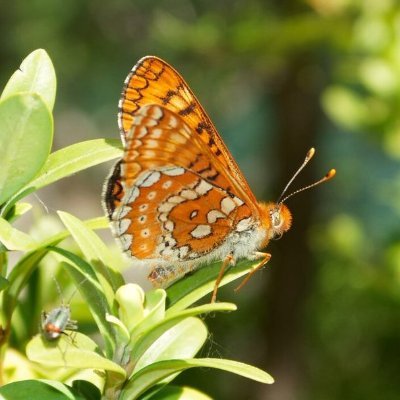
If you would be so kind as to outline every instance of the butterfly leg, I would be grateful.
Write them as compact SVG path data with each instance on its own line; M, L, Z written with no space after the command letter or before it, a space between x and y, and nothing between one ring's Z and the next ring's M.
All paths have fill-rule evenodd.
M268 253L256 252L255 255L257 258L260 257L260 262L254 267L250 271L239 285L239 286L234 289L236 291L240 290L249 280L254 273L260 269L270 260L271 256L272 255Z
M214 287L213 293L211 299L211 303L213 303L216 301L216 297L219 285L224 275L227 266L230 264L234 263L234 258L232 254L228 254L225 258L223 262L217 278Z

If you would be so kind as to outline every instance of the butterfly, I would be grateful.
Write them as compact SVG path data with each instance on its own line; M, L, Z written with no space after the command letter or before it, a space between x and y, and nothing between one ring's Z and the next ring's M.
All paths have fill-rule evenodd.
M216 298L217 289L226 268L242 258L259 260L240 286L244 284L253 273L267 263L272 255L260 252L270 240L281 235L291 227L292 216L284 202L289 196L277 202L262 203L257 201L246 180L204 109L179 73L165 61L153 56L147 56L138 61L126 78L119 104L118 122L124 150L122 158L114 167L105 184L104 204L114 234L124 251L137 262L141 262L151 269L148 278L155 287L166 287L189 272L214 260L222 260L222 266L215 284L212 301ZM293 177L287 187L314 154L315 149L311 149L301 167ZM336 173L332 169L323 179L301 190L331 179Z

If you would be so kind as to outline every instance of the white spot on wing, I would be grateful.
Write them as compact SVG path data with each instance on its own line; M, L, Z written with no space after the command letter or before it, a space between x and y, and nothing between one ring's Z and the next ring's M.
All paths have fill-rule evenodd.
M121 246L123 250L123 251L127 251L131 246L133 238L132 235L128 234L124 234L126 235L121 235L119 238L120 244L121 242Z
M177 204L166 202L164 202L159 205L158 210L161 213L169 213L176 205Z
M163 174L170 176L177 176L181 175L185 173L185 169L180 167L174 167L170 168L166 168L162 170Z
M127 219L122 219L118 221L117 228L117 234L120 235L124 234L129 227L131 223L131 220Z
M173 128L177 127L178 123L177 117L176 119L175 117L171 115L168 122L169 122L169 126Z
M217 219L222 218L226 218L226 215L220 211L218 210L212 210L207 213L207 221L210 223L215 223Z
M235 196L233 199L236 205L239 206L243 205L244 203L241 199Z
M140 233L141 237L146 238L148 238L150 234L150 230L147 228L143 229L142 229Z
M181 202L185 201L185 198L181 196L175 195L176 196L171 196L166 200L170 203L177 204L183 203Z
M179 247L179 257L181 258L185 258L189 251L189 247L187 246L183 246Z
M147 194L147 199L149 200L153 200L156 196L157 192L156 191L152 191Z
M212 231L210 226L208 225L197 225L195 229L194 229L190 232L191 236L198 239L203 238L209 235L211 232Z
M252 219L250 218L251 217L240 220L239 222L236 226L236 230L237 232L241 232L246 230L251 227L252 223Z
M164 239L164 240L166 240L164 241L169 243L169 246L174 246L176 245L176 241L172 236L171 234L167 234Z
M154 139L159 139L162 135L163 132L162 129L158 128L156 128L152 130L150 137Z
M202 196L209 192L212 188L212 185L211 185L207 182L205 180L201 180L199 184L195 189L195 190L198 194L198 195Z
M195 218L198 214L198 210L195 210L191 212L190 217L191 219Z
M169 189L171 187L172 183L172 181L171 180L167 180L169 181L165 181L162 185L162 188L165 189Z
M151 117L158 120L163 116L163 113L160 107L156 106L152 106L149 111L151 111Z
M172 221L168 220L168 221L164 223L164 228L169 231L172 232L174 228L174 223Z
M128 206L124 205L121 205L114 210L112 217L113 220L119 220L123 218L130 212L132 208Z
M175 143L182 144L186 143L187 139L181 134L177 133L173 133L171 136L171 140Z
M124 197L124 203L131 203L135 201L138 196L139 196L140 192L137 186L134 186L127 188Z
M143 150L142 154L148 158L152 158L156 157L156 152L152 150L144 149Z
M167 213L162 213L159 215L159 219L162 223L163 222L167 221L168 217L167 218Z
M147 148L156 148L158 147L158 143L157 141L153 139L150 139L145 142Z
M157 182L158 182L161 176L160 172L156 171L152 171L142 178L141 177L140 182L137 183L138 186L143 187L150 187Z
M225 197L221 202L221 208L222 212L228 215L236 208L236 205L233 200L229 197Z
M142 125L136 127L134 133L133 132L134 137L139 138L139 139L142 138L147 135L147 127Z
M198 196L194 190L187 189L183 189L179 194L186 199L191 200L196 199Z
M146 203L144 203L139 206L139 211L142 212L146 211L148 208L148 204Z

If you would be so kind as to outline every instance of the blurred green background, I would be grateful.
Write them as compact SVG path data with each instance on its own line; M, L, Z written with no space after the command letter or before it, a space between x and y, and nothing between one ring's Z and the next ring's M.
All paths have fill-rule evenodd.
M17 1L0 4L0 84L4 86L8 78L27 54L37 48L45 48L55 64L58 81L58 91L55 112L56 139L54 149L91 138L119 136L116 120L117 104L125 76L140 57L151 54L164 58L184 76L212 118L259 199L275 200L311 145L317 148L316 158L296 182L295 187L309 183L335 166L338 176L330 183L295 197L288 204L294 215L294 227L278 242L271 243L268 249L272 254L271 262L236 295L230 286L220 291L219 299L237 302L240 311L207 320L213 334L201 355L222 356L244 361L266 369L277 379L273 386L265 386L231 375L204 370L184 372L178 379L203 390L217 399L264 399L277 400L312 399L398 399L400 395L400 10L397 0L293 0L205 1L171 0L160 2L146 0L86 1L35 0L29 2ZM43 202L51 215L58 209L74 213L82 219L103 214L100 202L101 187L110 165L90 170L40 192L39 208Z

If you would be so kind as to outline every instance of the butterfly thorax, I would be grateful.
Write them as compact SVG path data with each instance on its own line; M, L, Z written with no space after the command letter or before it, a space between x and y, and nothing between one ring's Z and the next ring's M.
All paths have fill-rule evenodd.
M262 242L261 248L266 246L271 239L278 238L285 232L290 229L292 221L292 217L291 213L285 204L281 203L276 203L271 202L267 203L258 203L259 210L260 214L260 219L262 222L262 227L267 233L264 244Z

